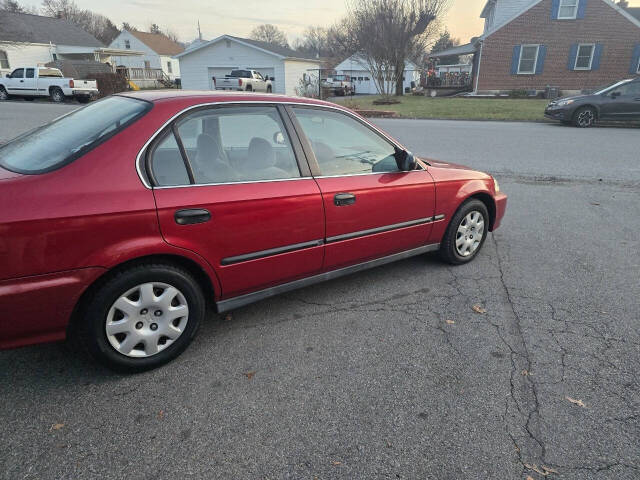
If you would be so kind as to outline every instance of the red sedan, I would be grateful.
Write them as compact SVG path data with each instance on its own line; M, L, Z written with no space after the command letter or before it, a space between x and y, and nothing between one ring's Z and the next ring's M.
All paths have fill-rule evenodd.
M0 146L0 345L1 349L73 337L81 341L96 359L119 371L139 371L159 366L180 354L192 340L205 314L206 299L213 299L220 313L296 288L431 251L439 251L443 259L453 264L464 264L477 256L489 232L498 227L505 212L506 197L491 176L459 166L418 159L392 138L349 110L326 102L270 95L200 92L153 92L112 96L87 106Z

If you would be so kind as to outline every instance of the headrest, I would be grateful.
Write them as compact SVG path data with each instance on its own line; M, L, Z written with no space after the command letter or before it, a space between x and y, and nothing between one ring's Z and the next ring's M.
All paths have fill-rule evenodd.
M273 166L276 162L275 153L273 147L265 138L255 137L251 139L248 149L247 167L262 169Z

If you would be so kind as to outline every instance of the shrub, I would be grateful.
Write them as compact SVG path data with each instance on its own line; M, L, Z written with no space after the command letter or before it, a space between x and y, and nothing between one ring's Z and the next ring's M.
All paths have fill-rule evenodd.
M509 95L512 98L525 98L529 96L528 94L528 90L524 89L515 89L510 92Z
M98 73L93 76L97 82L100 98L116 93L125 91L129 89L128 81L125 77L116 73Z

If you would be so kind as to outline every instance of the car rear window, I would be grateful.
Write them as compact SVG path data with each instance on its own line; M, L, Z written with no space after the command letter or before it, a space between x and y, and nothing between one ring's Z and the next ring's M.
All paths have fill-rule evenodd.
M153 107L151 103L136 99L118 96L113 96L88 105L21 136L0 147L0 166L14 172L26 174L36 174L45 173L60 168L76 159L126 127L149 111Z
M251 76L251 72L247 70L235 70L231 72L230 77L237 78L250 78Z

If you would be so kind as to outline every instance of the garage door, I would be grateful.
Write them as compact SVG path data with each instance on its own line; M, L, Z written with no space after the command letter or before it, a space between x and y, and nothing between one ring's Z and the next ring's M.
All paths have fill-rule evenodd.
M217 78L215 79L223 78L227 75L229 75L231 71L239 68L236 66L230 66L228 67L209 67L208 69L209 73L208 78L209 76L209 87L211 90L215 90L214 80L212 79Z

